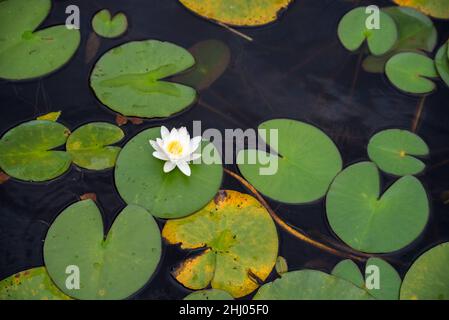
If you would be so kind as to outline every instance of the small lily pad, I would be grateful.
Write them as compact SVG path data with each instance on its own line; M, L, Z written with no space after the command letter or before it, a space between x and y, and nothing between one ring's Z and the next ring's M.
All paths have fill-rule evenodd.
M71 205L62 212L51 225L44 243L44 260L49 274L58 287L68 295L78 299L124 299L136 292L146 284L156 269L161 255L161 238L158 226L153 217L143 208L136 206L128 206L118 215L106 237L105 237L101 214L95 203L91 200L84 200ZM66 286L67 274L65 269L69 266L76 266L79 270L79 289L70 289Z
M225 291L216 289L209 289L207 290L202 290L195 292L192 293L185 297L184 300L233 300L233 298L230 294Z
M394 85L399 89L408 93L423 94L430 93L435 90L436 86L434 82L428 78L437 78L438 74L433 60L425 55L412 52L406 52L402 53L398 53L388 60L385 71L388 78L391 82Z
M210 285L214 289L219 289L227 291L235 298L245 296L259 287L259 282L266 279L275 265L278 251L278 235L274 223L266 209L255 199L249 195L229 190L222 191L205 207L196 213L185 218L168 221L163 229L162 236L171 244L181 244L182 249L194 249L205 248L203 252L195 257L184 261L174 273L175 278L185 286L192 289L201 289Z
M0 4L0 77L11 80L22 80L36 78L50 73L61 67L71 59L78 47L80 42L80 35L79 30L73 29L69 30L65 25L52 26L41 30L36 30L50 12L51 6L51 0L2 0Z
M208 0L179 0L185 7L197 14L206 18L224 23L225 24L237 26L257 26L264 25L277 20L279 13L288 7L292 0L248 0L243 2L240 0L216 0L212 1Z
M432 248L419 257L412 265L406 274L401 289L400 296L401 300L449 300L449 275L447 271L449 263L449 241Z
M10 176L21 180L39 182L53 179L61 175L68 170L71 163L71 158L69 154L63 151L54 151L53 149L65 144L70 132L66 127L59 123L53 121L43 120L35 120L21 124L8 131L0 140L0 168Z
M255 295L254 300L369 300L373 299L366 291L356 286L350 282L335 276L327 274L323 272L314 270L302 270L298 271L294 271L283 274L281 278L262 286Z
M435 59L435 64L438 72L440 76L447 86L449 86L449 46L447 41L437 52Z
M402 177L391 186L381 196L379 171L374 163L368 162L361 162L350 166L344 170L336 177L329 190L326 201L327 216L332 229L343 241L353 248L363 252L379 253L390 252L401 249L417 238L423 230L427 222L429 214L429 201L425 190L420 181L412 176Z
M445 19L449 19L449 0L392 0L397 4L401 6L411 7L415 8L419 10L425 14L437 18Z
M70 298L57 288L50 278L45 268L46 267L38 267L20 272L0 281L0 300L70 300Z
M276 271L279 275L281 275L287 272L288 272L288 265L287 261L284 257L280 256L279 256L276 261L275 267Z
M341 20L338 27L338 35L341 42L345 48L351 51L355 51L359 49L366 40L370 52L376 56L384 54L393 48L398 38L398 31L394 20L387 14L381 11L380 12L379 20L380 28L378 29L367 29L367 21L372 13L366 13L366 7L360 7L352 10L345 15Z
M174 170L168 173L163 172L164 161L155 158L152 154L154 150L149 143L149 140L155 140L160 137L160 127L144 130L129 141L120 153L115 167L115 180L118 191L125 202L142 206L155 216L162 218L177 218L188 215L202 208L215 196L221 184L223 171L219 154L211 152L212 159L191 164L191 177L186 176L179 170ZM206 157L207 150L214 145L203 142L202 149L202 160Z
M425 168L425 164L420 160L415 157L418 156L427 156L429 153L429 149L426 143L417 135L407 130L394 129L390 129L379 132L372 137L368 145L368 154L371 160L383 171L397 176L412 175L422 172Z
M91 75L90 82L91 86L102 103L122 115L148 118L167 117L181 111L192 104L196 98L196 91L189 87L176 83L165 81L163 79L177 74L193 66L195 62L193 56L186 50L174 44L155 40L129 42L112 49L102 56L96 64Z
M67 141L66 148L68 152L72 157L74 163L80 167L92 170L101 170L114 167L118 154L122 148L108 145L116 143L123 139L124 135L123 131L113 124L97 122L95 123L90 123L82 126L73 132L69 137Z
M112 17L110 11L106 9L104 9L95 14L92 20L92 27L96 34L105 38L115 38L120 36L124 34L128 27L128 23L127 16L123 13L119 13Z
M275 119L264 122L259 126L259 130L265 130L266 142L274 153L269 154L261 150L244 150L239 153L237 159L238 167L243 175L258 191L271 198L282 202L299 204L315 201L324 196L331 182L342 167L342 161L339 151L331 139L319 129L306 123L287 119ZM278 134L277 144L270 135L274 129ZM270 166L273 166L270 174L260 174ZM252 164L250 159L255 159Z

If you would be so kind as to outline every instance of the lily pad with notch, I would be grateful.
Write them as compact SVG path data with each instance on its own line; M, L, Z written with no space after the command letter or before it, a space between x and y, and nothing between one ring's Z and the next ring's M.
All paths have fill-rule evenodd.
M79 299L125 299L143 287L155 271L161 256L161 235L157 224L153 217L143 208L131 205L126 207L117 217L107 235L105 237L101 213L93 200L84 200L71 205L62 212L52 224L45 239L44 246L44 257L45 265L51 278L62 291L72 297ZM66 272L67 266L77 266L81 276L79 289L70 289L65 284L68 276Z
M446 43L439 48L435 57L435 64L438 72L441 78L449 88L449 46L447 41Z
M266 209L254 198L249 195L230 190L225 190L219 192L213 201L196 213L185 218L167 221L162 234L169 244L180 244L182 249L203 249L201 253L184 261L173 273L176 279L189 289L203 289L210 285L214 289L218 289L226 291L236 298L245 296L259 287L260 283L266 279L275 265L278 251L278 235L274 223Z
M73 29L69 29L64 25L58 25L39 30L36 30L50 12L51 6L51 0L2 0L0 6L0 78L11 80L23 80L37 78L48 74L60 68L70 60L79 46L80 40L80 34L79 30Z
M107 38L116 38L124 34L128 27L128 23L127 16L121 12L112 17L110 11L105 8L94 15L92 22L92 26L95 33L102 37Z
M429 213L429 200L426 192L420 181L412 176L406 176L399 179L381 195L379 170L373 162L361 162L350 166L344 170L336 177L329 190L326 200L326 212L331 227L340 239L353 248L360 251L372 253L383 253L396 251L408 245L420 235L428 221Z
M112 49L103 55L95 65L90 78L90 83L99 100L114 111L126 116L148 118L167 117L183 110L192 104L196 98L196 90L187 86L163 80L168 77L173 76L192 67L195 62L193 57L187 50L171 43L154 40L145 40L129 42Z
M293 203L297 204L310 202L320 199L325 195L332 180L342 168L342 160L338 149L331 139L321 130L307 123L288 119L273 119L259 125L259 133L272 150L270 154L264 151L251 149L241 151L237 157L238 167L245 178L259 191L272 199L286 203ZM277 131L277 138L270 136Z

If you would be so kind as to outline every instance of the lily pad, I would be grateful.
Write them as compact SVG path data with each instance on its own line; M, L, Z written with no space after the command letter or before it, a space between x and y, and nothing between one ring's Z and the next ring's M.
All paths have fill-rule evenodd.
M112 49L102 56L96 64L91 75L90 84L101 102L113 110L123 115L147 118L166 117L181 111L192 104L196 98L196 91L189 87L171 82L165 81L163 79L177 74L193 66L195 62L193 56L186 50L174 44L155 40L129 42Z
M91 200L84 200L71 205L62 212L51 225L44 243L44 260L49 274L58 287L68 295L78 299L123 299L133 294L146 284L156 269L161 255L161 238L158 226L153 217L143 208L136 206L128 206L119 214L105 238L101 214L95 203ZM67 274L65 269L69 266L76 266L79 270L79 289L70 289L66 287Z
M366 291L356 286L350 282L335 276L330 275L320 271L312 270L302 270L298 271L294 271L283 274L281 278L262 286L255 295L254 300L369 300L373 299Z
M445 83L448 87L449 85L449 46L447 42L437 51L437 53L435 59L435 64L438 72L441 78Z
M72 157L74 163L80 167L93 170L101 170L114 167L118 154L122 148L108 145L116 143L123 139L124 135L123 131L118 127L108 123L97 122L95 123L90 123L82 126L73 132L69 137L67 141L66 148L68 152Z
M415 157L418 156L427 156L429 153L429 149L426 143L417 135L407 130L394 129L390 129L379 132L372 137L368 145L368 154L371 160L383 171L397 176L412 175L422 172L425 168L425 164L420 160Z
M248 0L243 2L240 0L217 0L213 1L205 0L179 0L185 7L197 14L208 19L214 20L228 25L241 26L261 26L277 20L278 16L281 11L286 9L293 0Z
M416 260L406 274L401 289L400 296L401 300L449 300L449 275L447 271L447 268L449 264L449 242L447 242L436 246L426 252Z
M105 38L115 38L120 36L125 33L128 27L128 23L127 16L123 13L119 13L112 17L110 11L106 9L104 9L95 14L92 20L92 26L96 34Z
M243 175L258 191L271 198L282 202L300 204L314 201L319 199L325 195L332 180L342 168L342 161L339 151L331 139L319 129L311 125L298 121L286 119L274 119L262 123L259 127L259 133L263 137L261 130L265 130L266 142L274 153L269 154L261 150L244 150L239 153L237 159L238 167ZM267 166L277 163L277 167L273 167L274 171L267 175L261 174ZM278 142L274 141L271 137L271 130L278 130ZM255 159L255 164L251 163L251 159ZM266 164L269 159L271 164Z
M20 272L0 281L0 300L69 300L70 298L58 289L54 283L53 283L44 267L38 267Z
M68 170L71 163L71 158L69 154L63 151L55 151L51 149L64 145L70 132L66 127L59 123L53 121L43 120L34 120L15 127L7 132L0 140L0 168L10 176L21 180L38 182L50 180L59 176Z
M397 54L388 60L385 71L388 78L391 82L394 85L399 89L408 93L422 94L429 93L435 90L436 86L434 82L428 78L437 78L438 74L433 60L425 55L412 52L405 52Z
M195 59L196 63L191 69L184 73L172 78L173 81L193 87L200 91L206 89L216 81L225 71L229 65L231 56L229 47L221 41L217 40L207 40L199 42L189 49L189 51Z
M0 6L0 78L12 80L20 80L36 78L50 73L58 69L68 62L74 54L78 47L80 42L80 34L78 30L74 29L70 30L64 25L53 26L42 30L36 30L50 12L51 6L51 0L2 0Z
M393 48L387 53L381 56L375 56L371 55L364 59L363 63L363 67L367 72L383 73L385 70L385 65L388 60L397 53L406 51L419 52L419 50L430 52L434 50L437 43L437 31L431 19L420 12L412 8L395 6L393 7L384 8L381 10L393 18L398 30L398 38Z
M417 238L423 230L427 222L429 214L429 201L425 190L420 181L412 176L405 176L398 180L381 196L379 171L374 163L368 162L361 162L350 166L343 171L336 177L329 190L326 201L327 216L332 229L343 241L353 248L363 252L378 253L391 252L403 248Z
M392 0L397 4L401 6L411 7L415 8L419 10L425 14L437 18L445 19L449 19L449 0Z
M195 292L192 293L185 297L184 300L233 300L233 298L230 294L225 291L216 289L209 289L207 290L203 290Z
M160 127L144 130L128 142L120 153L115 167L115 180L118 191L125 202L142 206L155 216L162 218L179 218L190 214L202 208L215 196L221 184L223 171L220 157L217 152L211 152L212 159L206 159L211 162L191 163L191 177L186 176L179 170L174 170L168 173L163 172L164 161L155 158L152 154L154 150L149 143L149 140L155 140L160 137ZM202 148L202 159L208 156L207 150L214 146L203 141Z
M359 49L366 40L370 52L376 56L384 54L393 48L398 38L398 31L394 20L387 14L381 11L380 12L379 20L380 28L378 29L367 29L367 21L372 13L366 13L366 7L360 7L352 10L345 15L341 20L338 27L338 37L345 48L351 51L355 51Z
M249 195L229 190L221 192L205 207L193 215L180 219L168 221L163 229L162 236L171 244L181 244L182 249L194 249L205 248L201 254L182 263L174 273L175 278L185 286L192 289L202 289L210 285L214 289L219 289L227 291L235 298L245 296L259 287L259 282L265 280L271 272L275 264L278 251L278 237L275 225L266 209L255 199Z

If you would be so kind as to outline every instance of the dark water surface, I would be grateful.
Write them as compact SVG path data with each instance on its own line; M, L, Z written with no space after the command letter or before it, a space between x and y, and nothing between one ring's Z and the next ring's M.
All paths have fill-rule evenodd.
M123 128L127 136L122 145L139 131L158 125L192 127L192 120L201 120L203 128L256 128L259 123L267 119L283 117L292 118L311 123L323 129L336 142L342 153L345 165L367 159L366 146L370 137L378 131L387 128L411 128L419 98L398 92L383 75L371 74L361 71L352 96L351 89L359 55L347 51L337 42L336 29L339 20L357 1L329 0L297 0L278 22L259 28L241 30L255 39L252 43L190 13L174 0L136 0L122 1L100 0L54 1L53 9L44 26L63 23L66 17L65 8L72 3L80 6L82 21L82 43L75 57L65 67L53 74L40 80L16 83L0 81L0 135L20 123L51 111L62 111L61 122L72 130L85 123L93 121L115 122L115 114L97 101L88 84L89 75L95 61L110 48L131 40L158 39L172 42L187 48L202 40L219 39L230 47L232 55L231 65L220 79L200 95L201 104L197 104L181 114L166 120L145 121L142 125L128 125ZM0 186L0 279L20 271L43 264L42 245L49 225L64 208L78 200L80 195L91 192L97 193L107 230L117 214L125 205L114 187L113 171L93 172L72 167L70 171L61 177L48 183L34 184L11 180ZM430 220L424 233L407 248L389 255L392 263L403 277L410 264L422 253L436 244L449 240L449 205L445 205L441 199L442 192L449 189L449 162L442 164L449 159L449 89L439 82L438 91L427 97L422 121L417 133L428 143L431 151L426 172L420 176L432 200ZM181 299L189 292L171 277L170 270L189 254L171 246L164 246L161 264L152 279L134 298L139 299ZM94 13L103 8L127 13L130 24L127 34L115 40L102 39L98 55L89 64L85 62L86 41L91 31L90 21ZM292 206L270 201L273 209L286 221L318 239L325 237L338 241L327 224L323 200L311 205ZM341 259L304 243L278 229L280 236L280 254L288 260L290 270L313 268L328 272ZM437 21L440 45L449 37L449 22ZM244 188L229 176L225 176L222 188L247 192ZM385 5L390 1L358 1L357 3ZM393 180L389 176L384 176L385 189ZM237 171L236 167L228 166L232 171Z

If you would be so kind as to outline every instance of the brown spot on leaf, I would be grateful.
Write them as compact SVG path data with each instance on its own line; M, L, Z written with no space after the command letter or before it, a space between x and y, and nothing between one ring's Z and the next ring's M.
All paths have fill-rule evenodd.
M225 190L221 190L215 195L214 199L214 203L217 205L221 202L225 200L227 196L227 194Z

